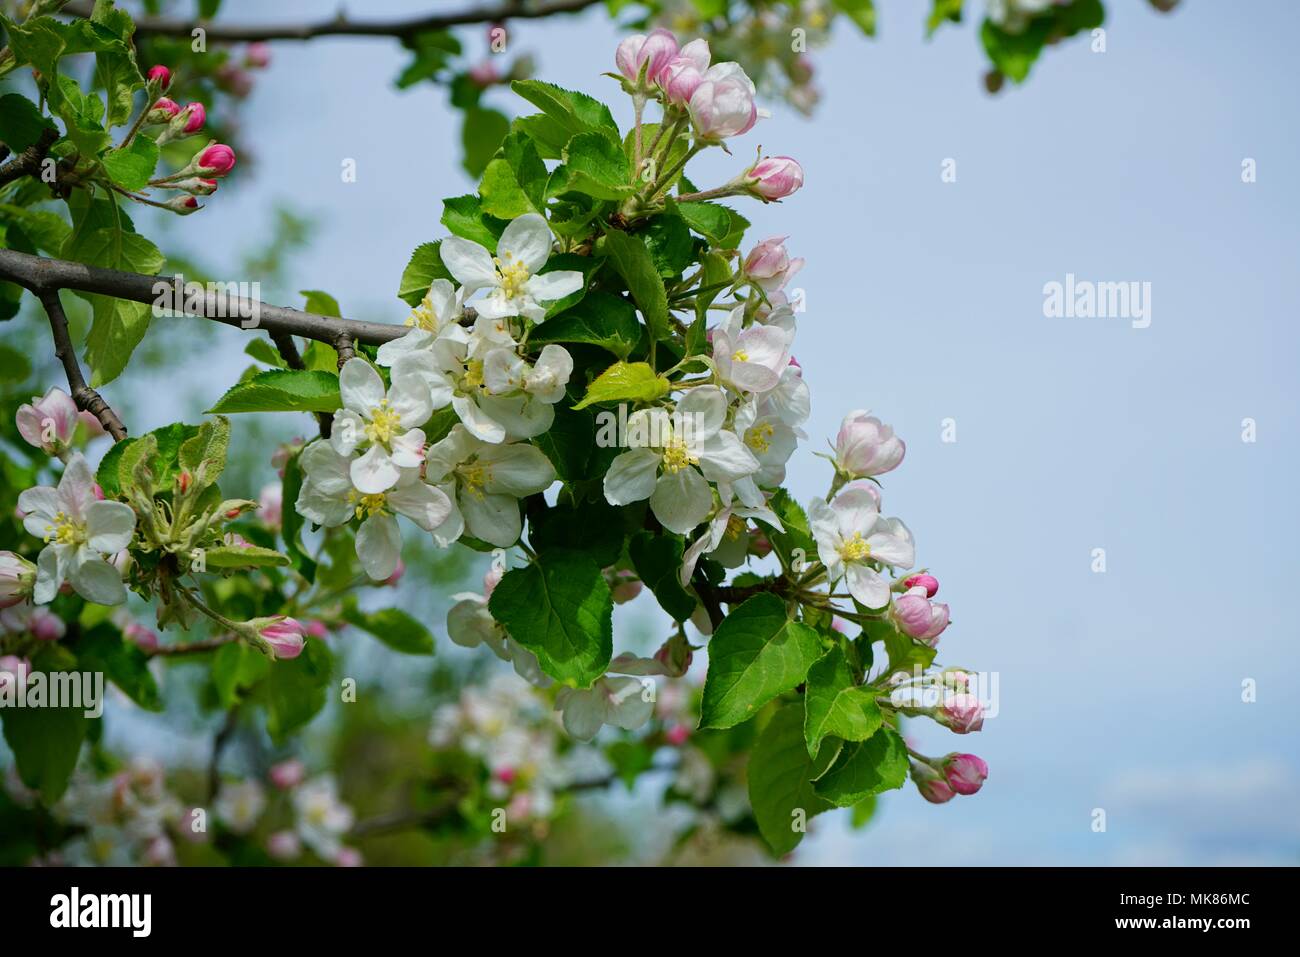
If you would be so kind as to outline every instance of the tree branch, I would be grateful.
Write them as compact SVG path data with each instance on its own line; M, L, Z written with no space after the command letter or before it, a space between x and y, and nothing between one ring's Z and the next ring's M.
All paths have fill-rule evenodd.
M344 339L377 346L405 335L410 329L402 325L341 319L274 305L232 294L220 283L220 288L209 289L200 301L191 302L188 295L172 296L174 311L219 322L248 330L261 330L272 334L294 335L334 345ZM153 276L107 269L0 249L0 278L22 286L40 297L47 292L67 289L152 305L164 300L174 283L184 281L179 277Z
M115 412L97 392L88 386L76 358L66 316L63 310L57 289L43 288L35 292L48 314L55 346L55 353L63 365L68 382L71 396L78 408L95 416L105 430L117 441L126 439L127 429Z
M24 176L36 175L50 148L59 137L58 131L52 126L47 126L42 131L36 142L18 154L9 162L0 169L0 187Z
M510 19L538 19L558 14L575 13L597 4L602 0L548 0L530 3L523 0L505 0L449 14L432 15L395 21L372 21L350 20L341 13L332 19L302 24L226 24L144 15L135 20L135 37L159 36L189 39L195 29L202 28L209 42L234 43L278 40L303 41L330 36L381 37L408 40L420 34L471 24L494 23ZM63 13L81 17L90 17L91 5L83 2L68 4Z

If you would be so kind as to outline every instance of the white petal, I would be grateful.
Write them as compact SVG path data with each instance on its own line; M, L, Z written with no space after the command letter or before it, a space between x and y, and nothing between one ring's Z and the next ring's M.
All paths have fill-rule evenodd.
M102 605L118 605L126 601L127 593L119 572L114 566L97 557L90 557L80 561L74 560L69 570L69 581L76 592L88 601Z
M397 436L389 443L391 450L393 463L400 468L418 468L424 461L425 436L422 429L413 429L403 434Z
M476 438L484 442L497 443L503 442L507 434L504 426L487 415L474 400L464 396L457 395L452 397L452 406L468 432Z
M380 404L386 396L383 381L378 372L363 358L353 357L344 366L339 375L340 395L344 408L357 412L368 419L371 410Z
M413 351L427 349L431 344L435 337L433 332L418 328L412 328L409 332L397 339L391 340L380 345L377 351L377 360L381 366L391 367L404 355Z
M648 689L641 679L633 677L624 678L606 678L603 683L607 686L610 702L607 723L628 730L635 730L645 724L651 717L654 709L655 695L647 693Z
M363 456L352 461L350 467L350 475L355 488L364 494L376 494L384 492L393 487L401 476L401 472L390 455L382 446L374 445Z
M700 473L692 467L685 467L674 473L666 473L659 478L650 500L651 509L666 529L685 535L706 518L713 504L712 494L708 484Z
M407 484L401 484L388 493L387 500L396 511L410 518L425 531L431 531L446 521L451 512L451 503L448 497L442 490L417 479Z
M339 456L350 456L364 436L365 420L355 410L343 409L335 412L330 430L329 444Z
M617 456L611 464L604 478L604 493L607 501L613 505L624 505L647 499L654 493L661 455L649 449L632 449Z
M519 315L519 301L515 299L507 299L498 289L494 289L489 295L472 303L481 319L496 320Z
M874 609L883 607L888 604L890 594L889 585L878 572L865 565L855 563L848 565L845 576L850 593L865 607Z
M479 289L498 285L499 279L489 251L479 244L457 236L451 236L441 241L439 250L443 264L452 275L463 286L466 296Z
M330 496L343 496L353 488L349 473L349 459L339 454L326 442L318 440L309 444L301 454L299 461L305 475L318 489L322 494Z
M459 539L464 530L464 520L457 501L455 485L449 482L437 487L448 497L449 513L446 519L433 530L433 537L440 547L447 547Z
M24 513L23 525L27 532L35 537L42 538L47 534L47 526L54 523L54 517L61 507L57 490L53 487L41 486L25 490L18 495L17 508Z
M499 394L516 391L522 388L527 368L526 364L511 348L493 348L485 356L483 362L483 381L491 392Z
M400 427L406 430L426 423L433 412L429 388L421 377L413 375L393 376L388 396L389 405L398 414Z
M400 558L401 543L400 532L395 517L385 514L375 514L367 518L358 529L355 542L357 556L368 576L375 581L383 581L392 575Z
M910 568L915 562L915 548L911 533L899 518L882 520L877 526L877 531L866 538L871 549L872 557L886 564L897 567Z
M298 513L313 523L327 527L334 527L347 523L353 516L355 507L337 493L328 493L314 481L305 481L302 486L294 506ZM347 490L352 488L350 479L347 484Z
M878 518L878 509L877 500L868 489L860 485L851 485L839 493L831 504L831 509L837 516L839 532L846 538L851 538L854 533L861 533L865 538L875 526Z
M94 477L83 455L76 452L69 460L60 479L58 491L63 510L78 521L84 521L85 512L89 505L97 500L94 491L95 482Z
M66 556L68 552L68 546L48 545L39 555L37 564L38 572L33 594L33 603L38 604L45 604L53 600L64 581L67 568Z
M572 736L581 740L589 740L594 737L604 723L607 711L607 704L598 686L590 690L571 691L565 698L562 714L562 718L565 729Z
M705 386L691 389L679 402L673 416L675 428L680 422L684 436L688 442L697 443L703 442L719 431L726 416L726 400L721 390L715 386Z
M535 213L527 213L513 220L502 233L497 245L499 257L505 262L508 256L523 262L531 273L536 273L544 266L550 256L552 241L552 235L544 217Z
M490 492L522 497L543 491L555 481L556 475L553 465L542 451L533 446L523 443L506 445L484 451L479 461L487 467L490 474L485 487Z
M552 406L528 396L492 396L484 395L477 400L482 412L505 429L507 440L518 440L532 438L549 430L554 420L554 410Z
M700 469L710 481L734 481L755 473L759 468L759 463L747 446L733 432L725 430L718 432L696 449L700 460Z
M549 302L561 299L581 289L584 282L583 274L578 271L559 270L533 276L526 283L526 290L529 296L540 302Z
M89 507L86 513L88 545L96 551L103 553L115 553L127 547L134 531L136 518L134 511L126 503L105 500L93 502Z
M517 499L507 495L488 494L481 496L466 492L459 494L458 500L469 535L499 547L508 547L514 544L519 538L522 527Z

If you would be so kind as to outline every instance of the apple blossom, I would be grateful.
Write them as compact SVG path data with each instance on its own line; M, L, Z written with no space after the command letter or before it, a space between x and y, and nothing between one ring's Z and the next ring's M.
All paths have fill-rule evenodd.
M300 457L304 480L295 508L297 512L317 524L330 527L346 524L354 518L362 520L356 538L356 553L364 569L373 581L383 581L393 574L400 559L401 536L394 514L404 514L425 531L435 531L456 512L444 491L422 481L416 469L404 469L396 485L381 493L366 493L355 487L351 477L353 460L338 453L325 440L318 440L305 448ZM449 541L458 536L460 523L457 515L457 532Z
M292 790L306 779L306 769L304 764L296 758L290 758L272 765L268 772L269 779L276 788L282 791Z
M226 176L233 168L236 162L236 157L232 148L223 144L213 144L203 149L196 155L191 164L200 176L217 178Z
M148 70L147 75L147 79L158 83L160 88L165 90L171 85L172 79L172 72L166 65L155 65Z
M167 124L181 112L181 106L173 100L167 97L160 97L154 102L144 120L145 125L156 125Z
M28 533L41 538L47 543L37 559L38 572L32 600L39 604L50 602L66 580L85 600L104 605L116 605L126 601L126 590L117 569L102 557L103 553L113 554L127 548L134 531L137 516L127 504L97 498L94 479L84 457L76 452L69 459L57 488L37 487L21 492L17 505L24 513L23 523Z
M581 272L565 270L541 273L551 255L552 235L544 216L530 212L511 221L498 240L496 257L478 243L454 235L442 241L440 251L443 263L456 280L461 283L467 296L486 288L488 296L473 303L479 315L492 319L521 315L538 323L545 318L546 310L542 303L562 299L581 288L584 280Z
M783 527L778 516L764 504L749 506L739 501L731 502L731 495L724 490L720 494L723 504L714 515L704 533L685 548L678 581L685 587L691 580L700 557L707 554L726 567L736 567L743 563L749 549L747 525L749 519L760 519L782 532Z
M723 428L727 403L721 390L714 386L700 386L688 391L672 414L661 408L637 411L628 419L629 444L634 447L614 458L602 482L606 500L614 506L649 499L651 510L666 529L685 535L708 516L714 502L708 482L734 482L758 471L759 462L735 433Z
M232 782L223 782L213 803L213 810L217 818L236 834L247 834L254 828L266 807L267 802L265 790L257 780L250 778Z
M786 464L797 448L799 433L781 416L778 409L764 401L749 400L736 410L734 426L736 432L754 455L760 466L752 480L763 487L777 487L785 480Z
M615 62L621 74L632 84L639 84L643 78L648 83L656 82L667 65L678 53L678 44L672 33L664 29L657 29L648 35L633 35L620 42L615 52Z
M320 776L304 783L294 791L292 800L297 820L296 829L301 840L320 857L325 860L333 860L342 848L341 838L352 826L355 818L351 808L339 799L336 782L331 776Z
M0 551L0 609L7 608L23 602L31 597L37 577L37 570L34 564L11 551Z
M758 244L745 258L742 268L744 276L753 282L766 292L774 292L784 287L787 283L804 265L804 259L792 259L784 245L785 237L771 237Z
M677 55L666 64L660 74L657 81L668 102L676 106L685 106L689 101L691 96L703 81L711 61L711 52L706 39L697 38L682 46Z
M277 618L259 620L258 634L270 647L277 659L293 659L300 655L305 644L306 633L302 624L292 617L277 616Z
M835 463L838 470L850 478L865 478L880 475L891 471L901 463L905 454L905 445L902 439L895 435L893 429L864 410L856 410L846 415L839 430L835 447Z
M435 529L435 538L443 545L455 541L465 529L474 537L500 547L509 547L517 541L522 530L518 499L543 491L556 480L554 467L542 451L528 444L513 443L491 444L476 438L462 425L455 425L444 439L430 448L427 455L426 474L429 480L439 486L453 503L445 528Z
M202 129L206 119L206 110L203 104L198 102L193 102L186 105L183 111L186 118L182 131L186 134L192 134ZM232 166L233 164L233 152L232 154Z
M844 578L853 597L867 608L882 608L889 602L890 586L878 569L882 566L907 568L913 564L915 551L911 533L899 519L883 519L878 512L878 497L863 486L855 484L843 489L829 504L819 499L813 501L808 513L819 556L832 582Z
M599 679L588 689L561 688L555 702L555 709L561 711L564 726L570 735L581 740L591 740L605 723L628 730L635 730L650 720L654 709L654 694L647 694L646 679L607 676Z
M484 383L493 395L505 395L521 392L552 405L562 398L573 370L573 361L566 349L556 344L547 344L542 349L535 363L531 365L510 349L498 348L488 353L483 361Z
M339 372L339 387L343 408L335 414L329 443L340 456L349 456L360 447L366 447L364 454L350 462L350 476L357 490L367 495L381 494L394 487L401 478L403 469L419 468L423 460L425 436L420 426L428 420L434 410L429 391L417 376L394 374L391 387L386 394L380 374L363 358L353 356Z
M938 637L947 628L949 621L949 609L946 603L933 603L927 598L924 586L915 586L894 601L893 610L893 620L900 630L911 637L922 641L932 647L936 646Z
M789 351L792 335L776 326L755 324L743 329L744 306L740 305L730 312L727 319L712 333L712 356L719 378L739 391L761 394L776 388L789 363Z
M697 135L702 141L718 143L726 138L740 135L751 130L758 118L754 84L737 63L729 62L711 66L691 95L687 106L690 118Z
M978 731L982 729L984 717L983 705L976 696L968 693L960 693L946 697L935 713L935 720L947 727L955 733L962 734Z
M21 436L31 445L42 450L48 455L60 455L68 449L74 437L79 420L79 414L75 402L66 392L56 387L48 390L44 396L39 398L34 397L30 404L21 405L16 414L16 425Z
M488 609L487 600L502 574L500 570L492 569L485 576L483 595L470 592L459 593L452 596L454 603L447 613L447 633L452 642L468 649L486 645L500 660L512 663L518 675L538 687L548 687L552 680L542 673L536 656L511 639L502 625L494 619Z
M949 787L959 795L973 795L979 791L988 775L988 767L985 761L975 755L966 753L951 753L944 758L940 768Z
M910 589L921 587L925 589L926 597L932 598L937 592L939 588L939 582L934 576L924 573L920 573L904 579L903 584L905 588Z
M801 166L792 157L765 157L747 171L744 178L750 192L765 201L777 200L790 196L802 186L804 177Z

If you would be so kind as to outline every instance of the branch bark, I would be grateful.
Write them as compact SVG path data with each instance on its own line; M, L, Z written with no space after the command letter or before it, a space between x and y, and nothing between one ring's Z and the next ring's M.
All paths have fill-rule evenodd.
M50 148L59 137L58 131L51 125L43 130L35 143L19 153L0 169L0 187L24 176L36 175Z
M549 0L530 3L519 0L505 0L449 14L433 15L394 21L373 21L351 20L341 14L329 20L297 24L226 24L146 15L135 20L135 37L157 36L189 39L196 28L203 28L209 42L236 43L281 40L302 41L331 36L375 37L410 39L420 34L471 24L494 23L511 19L538 19L558 14L575 13L597 4L602 0ZM92 5L80 2L68 4L63 13L89 18Z
M105 430L118 442L127 437L127 429L116 413L96 391L88 386L76 358L66 316L63 310L57 288L41 288L36 294L47 312L55 345L55 353L63 365L68 382L71 396L78 408L95 416Z

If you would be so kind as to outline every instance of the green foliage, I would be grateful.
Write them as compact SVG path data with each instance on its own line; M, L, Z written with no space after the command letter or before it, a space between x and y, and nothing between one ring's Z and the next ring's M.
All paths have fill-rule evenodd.
M258 373L228 390L209 411L209 413L290 412L333 412L341 407L337 374L317 370L284 370L274 369Z

